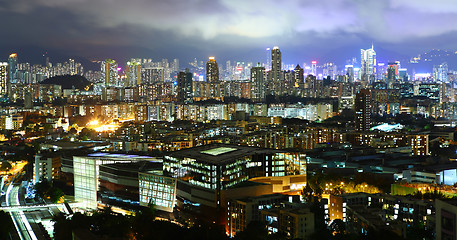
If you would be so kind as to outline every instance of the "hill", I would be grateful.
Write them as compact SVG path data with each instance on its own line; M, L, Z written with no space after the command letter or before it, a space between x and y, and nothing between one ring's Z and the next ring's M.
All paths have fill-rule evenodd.
M82 90L91 84L86 78L80 75L63 75L61 76L55 76L44 80L39 84L53 84L62 86L62 89L71 89L73 88Z

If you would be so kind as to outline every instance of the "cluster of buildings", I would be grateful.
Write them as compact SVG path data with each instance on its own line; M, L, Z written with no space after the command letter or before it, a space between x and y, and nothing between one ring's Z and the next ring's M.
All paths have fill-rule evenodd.
M280 48L270 48L267 63L226 62L224 69L213 56L206 62L193 61L188 69L181 71L178 60L154 62L150 59L131 59L123 69L112 58L100 62L100 71L85 71L82 65L73 60L53 66L49 61L43 66L17 63L17 55L12 54L7 63L0 63L0 93L5 101L0 110L0 129L28 142L40 139L40 151L34 158L34 182L59 179L74 188L74 196L79 210L86 211L108 206L125 214L153 204L162 218L191 225L199 221L223 225L228 236L234 236L254 221L264 222L270 233L282 232L291 238L306 238L322 227L333 228L337 218L346 224L348 232L366 234L371 229L393 231L404 237L410 224L420 222L439 236L455 236L456 210L453 201L420 199L402 194L439 188L450 195L454 194L452 186L457 183L457 165L450 159L438 159L431 156L433 146L443 148L455 145L456 94L454 86L455 74L449 70L446 63L434 66L432 75L409 74L398 62L384 64L377 62L374 48L361 50L361 61L353 61L341 70L333 63L287 66L283 63ZM305 198L309 178L320 174L338 174L348 179L354 179L366 174L392 185L391 194L365 191L368 185L360 186L361 192L341 193L327 191L310 199ZM85 75L90 82L88 87L66 89L56 84L41 84L43 78L65 75ZM428 119L440 129L404 129L403 125L379 122L387 117L413 116L417 119Z

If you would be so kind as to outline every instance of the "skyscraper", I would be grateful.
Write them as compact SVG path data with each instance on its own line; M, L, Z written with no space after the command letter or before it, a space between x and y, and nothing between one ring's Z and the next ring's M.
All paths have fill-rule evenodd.
M398 73L398 64L396 63L390 63L388 64L387 73L387 84L388 88L392 88L393 84L397 81Z
M443 63L439 65L434 65L433 70L433 76L436 81L447 82L448 82L448 66L446 62Z
M354 69L353 65L347 65L345 66L346 70L347 81L351 83L354 81Z
M8 76L6 85L7 87L7 94L9 98L12 98L12 84L16 84L17 82L17 54L15 53L11 53L8 59Z
M220 96L220 91L219 72L218 65L214 57L209 57L209 59L206 64L206 96L204 97L211 98L219 98Z
M302 69L298 63L294 70L294 88L300 88L298 89L303 90L304 88L304 72L303 67Z
M313 60L311 63L311 74L315 76L317 76L317 61Z
M284 90L284 77L282 71L282 65L281 52L278 46L275 46L271 51L271 79L272 89L270 89L270 92L274 95L279 95L283 94Z
M206 81L209 83L214 83L219 82L219 72L218 65L214 57L209 57L209 59L206 64Z
M376 53L373 48L373 45L371 49L361 49L361 77L363 81L373 82L375 80L376 72Z
M337 67L335 63L325 63L323 69L323 78L325 78L329 77L333 80L335 80L335 76L337 75Z
M8 92L7 91L8 72L8 63L4 62L0 62L0 95L2 96L6 96Z
M179 72L177 76L177 84L178 90L177 99L179 103L191 102L192 98L193 90L192 73L188 71L190 70L188 69L187 68L185 72Z
M252 100L257 101L264 101L265 99L265 93L266 89L265 84L265 68L260 66L259 62L256 67L252 67L250 71L251 91L251 96Z
M133 61L129 61L128 63L127 61L126 72L126 81L125 86L128 87L134 87L140 85L142 81L142 73L141 64L138 62Z
M9 82L13 83L17 83L17 54L15 53L11 53L8 59L8 78Z
M367 131L370 129L371 123L371 90L369 89L361 89L356 95L354 107L355 107L355 113L356 111L355 120L356 125L354 130L359 131Z
M113 86L118 84L118 75L117 68L118 66L115 60L110 59L106 59L106 60L102 62L102 71L105 84L105 86Z

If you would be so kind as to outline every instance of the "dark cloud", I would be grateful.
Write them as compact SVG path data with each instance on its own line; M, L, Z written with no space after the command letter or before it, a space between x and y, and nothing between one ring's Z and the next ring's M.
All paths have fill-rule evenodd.
M318 1L304 0L287 0L283 1L269 0L169 0L165 1L151 0L17 0L0 2L0 19L4 24L4 30L0 32L1 47L10 46L30 45L65 50L70 53L93 58L111 56L126 58L132 56L178 57L188 60L193 58L219 54L225 58L263 61L265 56L264 48L276 45L289 52L291 61L314 58L320 54L328 54L326 58L343 49L354 52L352 56L358 56L358 48L371 46L372 42L389 50L401 54L410 54L430 48L457 48L455 40L457 28L457 5L454 0L322 0Z

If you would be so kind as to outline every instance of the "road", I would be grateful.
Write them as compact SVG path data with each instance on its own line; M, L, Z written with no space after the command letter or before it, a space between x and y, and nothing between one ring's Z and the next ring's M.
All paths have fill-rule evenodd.
M23 211L19 210L19 211L10 212L11 218L12 216L13 223L21 240L38 240L38 239L32 229L30 224L25 215ZM10 184L7 189L5 201L6 201L6 206L16 206L20 205L19 196L19 190L20 186L15 184Z
M63 204L54 204L29 206L25 206L25 204L20 204L24 202L20 200L20 186L15 184L10 184L7 189L5 198L6 206L0 208L3 210L10 213L17 233L12 234L12 239L27 240L45 240L47 233L39 226L40 222L44 219L50 219L56 213L60 212L59 207L60 209L64 208Z

